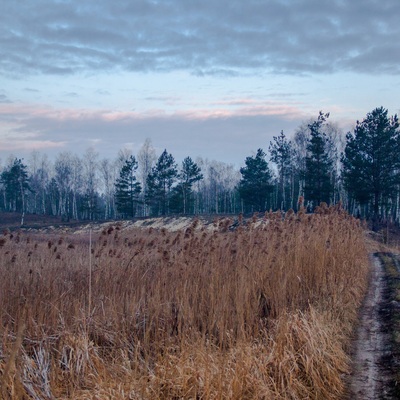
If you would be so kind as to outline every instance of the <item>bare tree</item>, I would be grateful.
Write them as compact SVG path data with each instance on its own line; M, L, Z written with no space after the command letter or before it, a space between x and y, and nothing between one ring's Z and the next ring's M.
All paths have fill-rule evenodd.
M63 220L64 219L69 219L70 213L70 195L72 187L72 182L73 160L74 156L69 152L61 152L57 157L54 164L54 176L55 182L57 186L58 192L58 207L57 214L61 216Z
M99 169L102 186L102 190L104 194L105 206L104 215L105 219L115 218L115 185L117 174L116 162L112 162L107 159L103 159L99 164Z
M205 178L199 181L197 188L199 201L199 212L210 214L213 213L235 213L238 207L237 198L237 193L236 189L237 185L240 180L240 172L232 165L213 160L203 159L199 157L196 162L203 172Z
M97 190L98 186L98 153L92 148L88 148L85 153L82 164L83 166L83 201L82 208L84 212L84 216L89 219L93 220L97 211L97 202L98 194Z
M29 211L35 213L46 214L46 209L47 189L51 175L51 164L46 154L42 154L37 151L33 151L28 162L28 169L30 176L30 183L31 189Z
M77 220L79 218L78 199L79 194L82 192L83 183L82 170L82 160L77 156L73 156L71 163L71 185L72 207L72 218Z
M127 148L123 148L118 151L118 154L115 162L117 171L118 171L122 168L126 161L127 160L133 155L132 150L131 150Z
M142 212L145 217L149 214L149 210L145 203L146 194L148 190L147 183L147 179L157 159L156 153L154 147L152 146L151 139L147 138L140 149L137 155L138 167L138 175L142 190L142 198L143 210Z

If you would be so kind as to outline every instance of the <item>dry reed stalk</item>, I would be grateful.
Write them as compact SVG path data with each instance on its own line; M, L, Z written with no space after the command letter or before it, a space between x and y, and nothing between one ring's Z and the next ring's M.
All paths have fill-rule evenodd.
M89 233L89 273L88 292L89 290L88 297L88 318L92 317L91 316L91 311L92 291L92 231L90 228Z
M0 260L0 298L1 332L15 331L22 320L26 325L24 348L31 360L45 347L52 366L44 389L60 398L86 398L88 391L100 397L131 398L244 398L339 398L343 388L341 374L346 373L348 366L345 350L366 287L368 270L362 230L357 221L340 210L322 206L315 215L289 212L284 220L280 214L269 213L262 219L254 218L248 225L242 220L238 228L230 232L231 219L216 221L210 229L202 228L196 220L187 231L175 232L154 229L125 231L113 226L90 237L66 235L61 244L56 235L29 235L30 240L6 240L0 249L3 256ZM22 372L25 368L23 360L17 366ZM23 307L27 308L28 320L23 317Z
M8 397L14 398L15 393L18 397L18 393L20 386L20 382L18 382L17 377L12 380L15 381L10 383L11 374L17 369L15 365L17 356L22 344L24 330L25 328L24 323L21 322L18 327L16 338L11 348L11 352L2 372L2 376L0 378L0 390L3 399L10 398Z

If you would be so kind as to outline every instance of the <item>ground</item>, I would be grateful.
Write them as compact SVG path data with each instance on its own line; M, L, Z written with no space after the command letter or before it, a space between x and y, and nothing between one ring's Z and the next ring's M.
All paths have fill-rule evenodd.
M390 229L384 229L378 233L366 232L370 253L371 271L369 289L359 313L359 324L356 331L352 349L352 374L349 380L349 398L362 400L375 399L400 399L400 376L399 372L400 360L400 255L398 250L399 240L399 229L391 225Z
M380 306L383 302L384 282L384 270L381 261L377 255L372 255L371 260L372 268L369 289L360 313L360 320L353 346L353 371L350 382L350 398L355 399L364 399L364 400L381 398L380 395L387 396L387 378L386 374L382 374L381 360L385 354L386 348L386 344L389 340L386 333L382 330L382 321L379 314L379 310Z
M355 332L351 353L352 361L352 373L348 378L348 398L365 400L372 399L393 399L400 398L400 320L400 229L394 226L389 226L378 232L366 231L367 241L370 253L371 272L369 289L359 313L359 324ZM81 232L90 229L99 230L104 228L109 222L99 223L63 222L60 218L36 215L26 215L22 229L48 231L68 231ZM141 227L165 228L169 230L175 230L185 228L193 222L192 218L158 218L119 222L122 228L128 229L133 226ZM18 214L0 213L0 230L16 230L20 229L21 216ZM202 220L202 224L208 224L211 230L216 223L210 218Z

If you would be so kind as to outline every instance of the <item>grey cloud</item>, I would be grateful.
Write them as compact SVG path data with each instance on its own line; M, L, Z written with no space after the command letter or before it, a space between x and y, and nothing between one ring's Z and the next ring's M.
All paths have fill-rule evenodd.
M104 96L109 96L111 93L109 91L101 89L97 89L95 92L96 94Z
M181 98L176 96L147 96L149 97L145 97L143 100L150 102L161 102L165 105L173 105L175 106L181 102Z
M75 92L66 92L68 93L64 93L65 98L66 97L75 98L79 97L79 94Z
M236 75L249 70L291 74L321 73L339 71L398 74L400 70L400 25L398 19L400 4L398 0L379 2L374 0L332 1L306 0L272 0L263 2L258 0L203 0L167 0L160 2L147 0L123 1L104 0L99 2L37 0L33 2L26 0L16 2L0 0L2 7L0 18L0 73L8 75L47 73L61 75L100 70L164 71L187 70L195 74Z
M96 114L90 115L80 118L70 118L63 120L61 124L59 119L43 115L32 115L23 113L16 115L12 115L7 118L10 122L18 120L19 124L10 134L17 138L23 138L29 135L33 141L58 144L62 144L64 149L81 155L89 145L93 145L102 157L114 158L123 143L143 143L147 137L151 138L155 147L162 149L167 148L179 162L189 155L193 157L200 156L240 165L250 153L259 147L267 149L270 140L282 130L289 133L294 131L295 127L300 124L301 119L289 119L278 116L227 116L195 120L177 115L146 118L123 118L111 121L106 121ZM59 147L45 149L49 155L54 155L59 151ZM32 138L32 131L37 133Z
M9 104L13 102L5 95L3 94L0 94L0 103L5 104Z
M268 93L268 96L271 98L279 98L277 99L285 98L302 97L307 95L309 93L303 92L297 92L289 93L281 92L283 93L276 92L272 92L274 93Z

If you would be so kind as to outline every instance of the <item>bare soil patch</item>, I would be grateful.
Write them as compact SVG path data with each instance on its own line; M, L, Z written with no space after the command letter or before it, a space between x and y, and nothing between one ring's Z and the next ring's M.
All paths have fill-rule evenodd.
M396 399L400 398L399 378L398 369L400 358L399 343L397 343L400 314L399 300L397 291L399 287L399 263L396 256L391 253L376 253L371 256L371 272L369 289L360 312L360 322L356 332L356 337L353 344L353 373L350 380L348 398L364 400L373 399Z
M26 214L24 217L24 224L21 226L21 214L9 212L0 212L0 232L7 231L22 231L46 233L64 233L71 232L76 234L88 232L90 230L99 232L112 226L118 226L120 230L131 229L146 229L150 228L157 229L166 229L167 231L174 232L190 227L195 219L199 220L196 228L201 229L204 225L210 230L219 230L221 224L226 224L230 221L226 228L228 228L232 225L238 226L238 217L235 215L202 215L201 217L191 216L176 216L152 217L138 217L128 220L98 220L94 221L82 220L79 221L75 220L64 221L58 216L53 216L34 214ZM253 219L248 218L242 222L245 224Z

